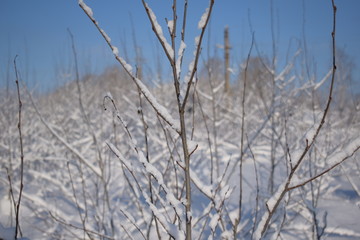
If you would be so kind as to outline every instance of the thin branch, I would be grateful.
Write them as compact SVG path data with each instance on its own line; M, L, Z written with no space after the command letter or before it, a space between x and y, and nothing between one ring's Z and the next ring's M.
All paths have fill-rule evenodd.
M183 21L182 29L181 34L181 38L183 42L185 39L185 34L186 30L185 32L186 27L187 11L188 4L188 0L185 0L184 2L184 6Z
M259 186L258 171L257 169L255 156L249 144L248 143L248 147L253 160L254 170L256 182L256 196L255 209L255 213L253 226L251 235L251 239L253 239L253 235L255 231L257 220L258 215L259 197L259 193L260 191ZM249 142L248 140L248 136L247 138L247 142Z
M76 77L76 82L78 93L78 97L80 109L82 115L84 119L89 132L91 134L96 150L98 154L99 166L101 170L101 171L105 171L104 169L101 151L94 131L91 125L90 119L86 113L83 103L82 98L82 93L80 83L80 78L78 64L77 53L73 35L69 28L67 30L70 36L71 40L72 48L74 59L74 65Z
M327 173L345 161L353 156L360 148L360 146L357 146L357 148L355 148L351 154L345 157L341 160L334 164L330 167L318 174L299 184L297 184L293 186L287 188L287 191L290 191L296 188L301 187L307 184Z
M154 13L148 5L144 0L142 0L142 3L145 9L147 14L153 30L160 43L161 44L166 55L171 65L175 64L175 49L170 46L163 34L161 26L158 23L156 19L156 17ZM175 25L175 20L177 19L174 19L174 23ZM174 33L174 31L171 32ZM176 5L176 0L175 3Z
M210 4L207 10L208 12L204 23L201 29L201 31L200 35L198 39L197 46L195 54L194 62L192 71L191 71L189 76L188 83L186 91L183 102L181 107L183 111L184 110L186 106L187 101L193 80L195 74L197 70L198 60L200 55L202 42L203 37L211 15L214 3L214 0L210 0Z
M207 123L205 114L203 108L200 98L199 93L197 89L195 89L197 100L201 114L204 124L206 130L208 146L209 146L210 158L210 183L212 186L214 179L213 181L214 169L214 159L212 145L210 137L210 133L209 128Z
M240 189L239 204L238 217L235 222L234 229L234 237L236 237L237 229L238 224L241 222L242 212L242 208L243 186L243 163L244 151L245 121L245 114L246 116L245 109L246 90L247 78L247 72L249 64L250 58L254 43L254 32L252 35L252 40L250 48L248 54L246 64L244 71L244 83L242 95L242 100L241 105L242 105L241 126L241 130L240 151L240 160L239 158L240 164L239 163L240 178L239 185Z
M84 231L91 240L92 238L89 233L86 227L86 215L84 218L81 213L82 208L80 207L78 199L76 194L76 190L74 184L73 177L72 177L69 165L69 162L67 162L67 169L69 174L71 186L72 187L73 195L75 202L75 204L77 208L79 216L83 226ZM86 213L87 211L87 209L83 209L85 210Z
M143 125L143 127L145 146L146 158L147 162L150 162L149 152L148 135L148 125L146 122L143 110L142 99L141 92L139 88L138 90L139 104L138 114L140 115L141 121ZM151 174L148 174L148 181L150 196L150 200L153 205L155 201L153 194L152 178ZM161 239L161 237L158 224L158 220L155 218L153 212L152 215L152 219L156 220L155 221L156 230L158 238L159 239ZM152 223L150 221L149 228L147 235L147 238L149 238L151 227Z
M289 175L286 180L279 188L276 193L272 197L270 206L269 207L270 199L267 203L268 210L263 217L262 221L260 222L258 227L255 233L255 238L259 239L264 236L269 225L272 217L283 198L288 191L290 184L295 173L305 158L306 155L316 140L325 122L325 120L329 111L332 98L336 68L335 53L335 49L336 43L335 45L336 22L336 14L337 8L335 5L334 0L331 0L333 9L333 27L331 35L332 37L332 57L333 61L331 82L329 92L328 100L319 125L316 130L310 142L306 138L306 145L301 155L291 170Z
M20 143L20 151L21 153L20 158L21 162L20 171L20 188L19 195L16 207L16 222L15 239L17 239L18 235L18 230L20 233L21 238L22 236L22 232L21 232L19 215L20 211L21 197L22 199L23 184L24 158L23 147L23 143L21 127L21 119L22 103L21 99L20 94L19 80L17 67L16 63L16 59L18 56L17 54L14 59L14 66L16 77L16 82L18 97L19 110L18 113L18 127Z
M13 205L14 210L16 211L16 203L14 195L14 191L13 189L12 182L9 170L6 166L5 170L6 169L8 179L9 183L9 188L10 188L9 190L11 201Z

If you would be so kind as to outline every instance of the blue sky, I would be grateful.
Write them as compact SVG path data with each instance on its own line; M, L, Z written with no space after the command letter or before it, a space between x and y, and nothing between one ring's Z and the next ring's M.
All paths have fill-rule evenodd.
M70 28L75 38L79 59L81 74L92 73L100 73L107 67L116 63L107 46L93 25L78 5L76 0L0 0L0 86L5 86L9 71L10 85L14 86L12 61L15 55L19 54L18 63L22 78L29 86L43 92L58 86L71 79L72 64L71 45L67 29ZM331 0L273 0L274 24L279 70L284 62L291 42L290 55L294 52L298 43L303 40L303 28L304 26L309 59L316 66L319 79L327 71L330 64L330 56L332 17ZM223 43L223 27L229 25L232 50L231 64L235 66L242 62L246 56L251 43L250 19L261 54L271 56L272 50L270 7L271 0L216 0L211 23L210 47L212 55L215 51L222 57L222 49L214 47ZM95 17L119 49L121 54L126 50L131 63L134 61L131 18L136 32L137 41L142 50L147 69L154 68L157 51L157 43L140 0L108 0L104 1L84 0L92 8ZM353 74L359 83L360 73L360 26L360 0L337 0L338 11L337 32L337 45L345 50L357 66ZM193 38L199 34L197 23L208 4L208 0L189 0L187 39L187 60L192 56ZM157 16L159 23L165 28L165 17L172 19L171 0L148 0L149 4ZM182 1L178 1L180 10Z

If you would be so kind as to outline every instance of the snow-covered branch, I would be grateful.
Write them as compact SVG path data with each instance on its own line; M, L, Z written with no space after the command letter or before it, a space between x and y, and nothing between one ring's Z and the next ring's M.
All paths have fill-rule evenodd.
M132 79L141 92L160 117L172 127L176 132L180 133L179 125L176 120L174 120L165 107L158 103L157 99L153 96L146 86L142 82L142 81L133 74L131 65L126 62L123 58L119 56L119 52L117 47L112 44L110 39L103 29L101 29L98 23L93 16L93 14L90 7L89 7L81 0L79 0L79 5L94 24L98 30L105 40L108 45L111 49L116 59L121 65Z

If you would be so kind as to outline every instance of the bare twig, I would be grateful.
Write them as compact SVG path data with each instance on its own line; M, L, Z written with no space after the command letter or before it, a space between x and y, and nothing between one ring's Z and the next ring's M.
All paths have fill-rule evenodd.
M241 130L240 151L240 160L239 158L240 164L239 163L240 178L239 185L240 189L239 204L238 214L238 218L236 219L233 231L234 235L234 238L236 238L238 224L241 222L242 213L242 209L243 187L243 163L244 151L245 121L245 114L246 116L245 109L246 90L247 78L247 72L251 54L254 43L254 33L252 36L252 40L250 48L248 53L247 58L246 64L244 72L244 82L242 96L242 100L241 105L242 105L241 126Z
M20 188L18 200L16 206L16 221L15 240L18 236L18 230L20 233L21 238L22 236L22 232L21 232L19 215L20 213L20 207L22 195L23 187L23 182L24 160L23 143L21 127L21 119L22 103L21 99L20 94L19 80L17 67L16 63L16 59L18 56L17 54L14 59L14 66L16 78L16 82L18 97L19 110L18 113L18 127L20 143L20 158L21 162L20 171Z
M206 119L204 111L202 105L199 95L198 91L196 89L195 93L196 91L197 100L200 110L203 120L207 135L207 140L209 148L210 156L210 184L212 185L214 180L212 179L214 179L213 174L214 176L214 159L212 145L210 137L210 133L208 125Z
M256 182L256 195L255 210L254 221L251 235L251 239L253 239L253 235L255 231L255 226L256 228L258 214L259 198L259 191L260 193L259 184L258 173L255 156L249 144L249 142L247 138L248 146L249 150L253 160L254 170Z

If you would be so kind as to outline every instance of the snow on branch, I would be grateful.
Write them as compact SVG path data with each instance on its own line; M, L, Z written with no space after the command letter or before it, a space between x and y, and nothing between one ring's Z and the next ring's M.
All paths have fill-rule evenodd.
M42 116L34 102L30 93L28 92L29 97L32 104L35 110L41 121L45 126L53 135L55 137L69 150L76 156L77 156L79 160L83 163L94 173L99 177L102 178L101 170L100 169L89 162L88 161L78 150L73 147L62 137L52 128Z
M171 191L165 184L162 173L152 164L148 162L143 152L137 146L137 144L135 140L130 133L125 123L117 109L113 99L109 97L112 95L107 95L106 98L110 98L109 99L112 103L115 109L115 113L117 118L120 122L124 130L127 134L129 138L129 139L128 143L133 150L137 154L139 162L142 164L143 169L145 173L149 174L155 178L157 182L164 191L166 194L166 198L180 216L183 211L182 210L183 204L175 197ZM116 153L117 156L121 156L118 151ZM113 150L114 153L113 147L110 148ZM124 158L122 158L122 161L124 161ZM107 144L110 146L112 145Z
M349 239L360 239L360 232L355 231L350 229L342 228L338 226L336 227L327 227L325 230L326 233L330 234L337 235L341 236L345 238L349 237Z
M326 81L331 75L332 73L332 69L330 69L326 75L325 75L323 79L316 84L315 83L314 90L316 90L323 85Z
M330 166L325 170L313 177L309 179L295 182L288 187L287 191L303 186L312 181L316 179L330 171L345 161L353 156L360 148L360 137L350 143L343 149L340 151L336 152L330 156L327 160L327 162Z
M180 46L178 52L178 57L176 63L177 76L178 80L180 79L181 69L181 65L184 54L186 47L186 45L184 41L181 41Z
M166 108L157 102L156 98L154 97L148 89L142 82L142 81L137 78L132 79L135 81L141 92L154 109L160 117L170 125L177 133L181 132L180 128L179 121L174 119L173 118L168 112Z
M295 171L299 166L297 163L297 167L294 167L291 172L287 179L280 185L274 195L266 202L267 210L264 214L261 221L260 221L254 234L255 239L261 239L267 228L273 214L276 210L280 202L283 198L286 193L296 188L301 187L323 175L327 173L342 163L346 160L352 157L360 148L360 136L347 145L344 149L333 154L327 161L331 166L325 170L313 177L307 180L303 181L296 181L296 183L292 183L293 178ZM301 156L300 159L304 159Z
M91 17L93 17L93 13L91 8L86 5L83 0L78 0L78 3L79 5L86 13L88 15Z
M210 12L210 8L208 6L205 11L201 17L200 21L198 23L198 28L201 29L205 28L206 26L207 21L209 17Z
M164 36L162 28L158 22L155 14L149 6L144 0L142 0L144 7L151 23L153 31L159 40L166 54L170 61L170 62L174 62L175 55L174 50L170 44L169 44ZM174 23L175 22L171 21L168 22L168 27L171 28L172 28Z
M293 68L294 66L294 62L296 58L301 52L300 48L297 52L296 50L296 52L292 58L292 59L276 77L275 75L274 81L276 82L280 80L280 81L284 81L285 80L285 76L288 75Z
M178 121L174 120L165 107L158 103L156 99L142 82L142 81L134 76L132 70L132 66L126 62L123 58L119 56L119 52L118 48L113 45L110 38L103 29L101 29L98 23L93 16L91 9L81 0L79 0L79 5L84 11L96 27L105 40L112 51L116 59L121 65L132 79L141 92L159 116L173 128L176 132L180 134L180 127ZM166 48L168 49L169 47L172 49L170 45Z
M185 239L184 232L180 230L170 221L166 219L166 218L152 202L150 198L146 192L142 189L138 183L138 181L132 170L132 165L121 153L114 145L107 141L107 144L112 152L114 153L130 172L138 186L138 187L151 210L156 217L169 235L174 237L176 239ZM175 197L165 185L163 181L161 173L156 169L153 165L146 161L145 156L137 149L133 149L138 152L138 157L142 165L141 165L144 171L150 174L157 180L159 184L164 190L166 194L166 197L169 203L174 207L176 212L180 214L183 212L181 208L182 206L181 202L175 198ZM136 146L132 146L133 148Z
M199 36L195 37L195 45L194 58L192 61L189 66L189 70L188 74L185 78L185 82L187 85L186 91L183 102L181 107L184 109L186 105L188 97L189 97L190 90L193 80L194 77L197 70L198 60L200 55L202 42L203 37L208 23L210 18L214 3L214 0L210 0L209 5L205 12L202 16L198 24L198 27L201 28L201 32Z

